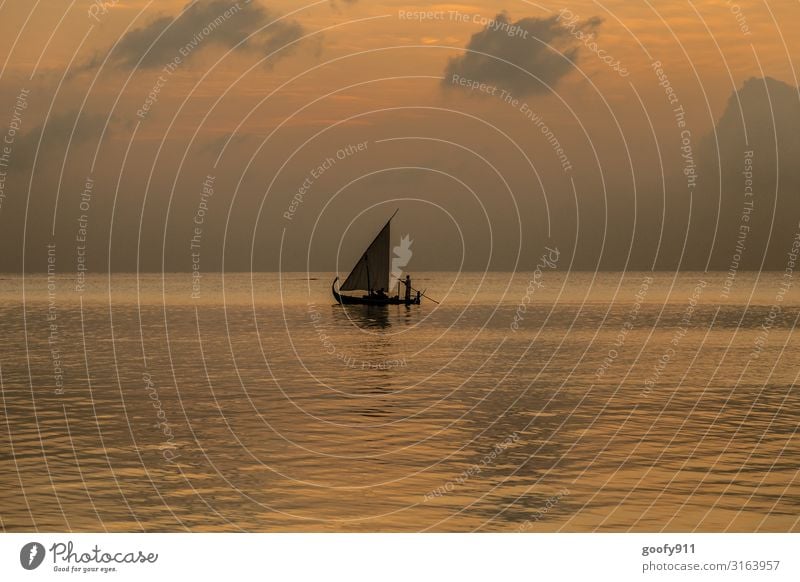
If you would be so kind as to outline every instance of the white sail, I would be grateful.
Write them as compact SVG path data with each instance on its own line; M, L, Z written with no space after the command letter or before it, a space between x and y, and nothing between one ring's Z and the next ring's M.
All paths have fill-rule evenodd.
M383 289L388 292L389 288L390 234L391 218L366 250L340 288L342 291L361 290L367 291Z

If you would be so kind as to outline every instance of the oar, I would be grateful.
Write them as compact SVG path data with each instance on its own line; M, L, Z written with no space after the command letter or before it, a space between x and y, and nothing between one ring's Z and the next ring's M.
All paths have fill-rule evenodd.
M435 303L438 305L440 302L426 295L425 292L427 290L423 290L420 295Z
M425 290L421 291L419 291L412 286L411 288L412 290L420 293L420 295L437 304L440 304L440 302L430 297L425 294Z
M412 286L411 285L411 289L416 292L420 292L420 295L437 304L440 304L440 302L426 295L425 292L428 289L421 291L420 291ZM402 279L395 277L400 284L401 282L404 286L406 282Z

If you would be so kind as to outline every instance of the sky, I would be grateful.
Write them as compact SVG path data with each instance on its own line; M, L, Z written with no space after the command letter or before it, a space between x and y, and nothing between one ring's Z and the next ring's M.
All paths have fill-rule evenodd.
M409 270L532 270L548 247L561 251L563 269L784 269L800 223L800 96L796 64L800 42L792 26L800 17L797 1L679 1L412 3L399 1L327 0L316 2L201 0L195 2L8 0L0 5L0 155L0 272L45 272L53 255L60 273L116 271L347 271L394 210L393 239L412 239Z

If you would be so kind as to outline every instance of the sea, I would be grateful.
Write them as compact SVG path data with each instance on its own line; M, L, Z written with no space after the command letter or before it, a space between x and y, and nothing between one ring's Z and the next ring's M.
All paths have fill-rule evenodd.
M81 284L65 276L7 275L0 277L0 527L1 531L137 532L309 532L641 532L800 531L800 394L798 390L800 294L785 273L564 272L546 267L530 273L412 272L413 285L425 293L421 306L338 306L331 296L331 273L89 274Z

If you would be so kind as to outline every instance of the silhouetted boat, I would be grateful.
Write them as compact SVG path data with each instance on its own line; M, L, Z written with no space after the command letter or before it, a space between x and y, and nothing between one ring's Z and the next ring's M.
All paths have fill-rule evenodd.
M390 240L391 221L398 211L395 212L368 247L337 292L336 285L338 277L334 279L331 290L336 301L341 304L384 305L420 305L422 292L417 291L415 296L411 294L412 289L409 276L404 280L398 280L397 294L393 296L388 294L391 271ZM340 291L365 291L366 295L359 296L343 295ZM399 289L401 285L406 287L405 293L401 296Z

